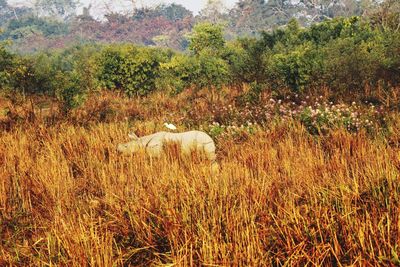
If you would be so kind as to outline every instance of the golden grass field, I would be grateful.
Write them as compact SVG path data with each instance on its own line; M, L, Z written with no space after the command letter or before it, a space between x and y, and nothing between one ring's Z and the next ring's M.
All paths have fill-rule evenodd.
M292 120L258 127L254 133L216 138L220 172L215 174L210 171L209 164L198 155L189 158L180 156L174 147L169 147L161 159L150 159L143 154L124 156L117 153L115 145L128 140L127 133L133 129L140 135L162 130L164 121L174 122L182 130L192 129L196 126L178 124L186 116L181 97L173 100L158 96L144 100L121 100L123 112L108 121L80 123L68 120L53 124L47 124L39 120L34 123L22 123L0 133L0 266L252 266L395 266L400 264L400 134L400 115L391 114L391 135L370 135L363 131L352 133L339 128L320 136L310 135L299 122ZM82 121L91 114L84 110L74 115ZM198 112L206 110L204 102L192 103ZM129 121L134 114L140 119Z

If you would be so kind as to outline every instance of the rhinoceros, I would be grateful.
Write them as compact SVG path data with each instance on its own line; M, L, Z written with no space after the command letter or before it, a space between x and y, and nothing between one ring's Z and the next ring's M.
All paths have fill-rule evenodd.
M175 142L180 144L182 154L189 154L192 150L203 151L212 164L212 169L214 170L219 166L216 162L216 156L215 152L216 148L213 140L207 133L200 131L190 131L178 133L173 133L162 131L141 137L137 137L134 133L129 134L131 141L127 143L118 145L117 150L123 153L134 153L140 150L144 150L150 157L159 157L162 153L164 144L168 142Z

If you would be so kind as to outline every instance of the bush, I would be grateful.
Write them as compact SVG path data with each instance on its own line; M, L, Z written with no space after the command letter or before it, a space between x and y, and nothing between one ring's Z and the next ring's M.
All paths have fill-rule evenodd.
M52 36L63 35L68 33L68 29L67 24L59 22L52 20L40 18L39 17L27 16L29 17L24 17L17 19L12 19L9 23L2 37L2 38L6 39L10 38L16 40L24 38L32 34L41 34L47 37Z
M60 52L54 51L32 55L20 56L13 56L11 63L8 64L7 71L7 85L9 89L8 96L15 104L20 96L24 99L27 97L31 99L31 104L34 105L32 95L46 95L51 97L55 97L61 102L63 112L65 113L83 104L87 92L95 88L96 82L94 74L96 69L93 59L96 50L88 47L74 47Z
M76 108L80 107L86 100L87 95L87 91L81 86L81 78L79 74L72 72L68 76L62 77L57 77L59 81L64 80L64 86L57 90L57 97L62 104L61 108L63 113L67 113Z
M14 60L15 56L9 52L8 52L6 48L6 44L4 42L0 42L0 88L4 88L4 87L8 86L9 82L10 82L11 70L14 63Z
M192 79L191 81L194 86L198 88L208 88L215 87L219 88L223 85L228 83L230 79L229 67L227 63L223 58L215 57L207 53L200 53L197 57L193 58L195 66Z
M265 67L263 63L264 56L265 50L265 46L255 38L244 38L228 44L222 56L229 65L229 71L231 74L232 82L236 84L249 83L256 81L259 83L264 83L266 79L265 71Z
M369 41L363 41L359 43L356 43L353 38L346 38L344 39L339 39L332 42L324 48L326 57L325 60L325 69L326 69L324 77L326 84L336 91L341 93L342 95L347 94L350 92L363 93L363 89L367 86L374 87L380 79L378 72L378 68L384 58L383 48L379 42Z
M285 87L289 88L295 92L303 92L308 87L312 86L315 82L319 80L317 77L321 78L319 75L324 68L321 53L310 43L305 43L288 52L282 53L269 54L266 58L265 63L265 68L268 76L267 80L272 84L274 88Z
M99 61L100 68L98 77L100 84L109 89L119 89L124 91L128 96L137 95L145 95L154 90L156 86L155 82L159 74L160 63L166 60L166 54L149 48L140 48L130 45L124 45L122 46L112 47L110 46L105 48L101 53Z
M190 86L193 80L193 75L196 65L191 57L183 54L176 54L167 62L161 63L160 68L160 74L156 81L156 87L159 89L168 91L172 94L176 94L182 92L185 88Z
M157 88L166 88L172 93L180 93L184 88L192 86L198 89L205 88L210 88L214 87L218 88L230 81L230 75L229 66L225 60L219 57L216 57L204 51L196 56L190 56L179 54L173 56L170 61L161 64L160 69L160 74L157 80Z
M189 48L195 55L200 54L206 50L213 55L218 56L223 50L225 45L225 41L223 35L223 29L221 25L217 25L209 23L200 23L195 25L191 34L189 37L190 41Z

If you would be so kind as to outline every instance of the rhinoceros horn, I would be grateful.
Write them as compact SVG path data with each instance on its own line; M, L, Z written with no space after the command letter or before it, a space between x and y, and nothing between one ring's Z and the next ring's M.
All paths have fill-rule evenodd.
M138 136L134 133L132 132L128 134L129 138L133 140L138 140L139 139Z

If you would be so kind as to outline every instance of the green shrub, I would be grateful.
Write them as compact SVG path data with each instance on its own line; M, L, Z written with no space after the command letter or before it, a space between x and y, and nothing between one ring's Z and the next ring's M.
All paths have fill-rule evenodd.
M356 43L353 38L346 38L344 39L338 39L329 43L324 49L326 55L325 62L325 72L324 77L326 84L336 91L343 95L351 92L356 93L362 93L366 85L375 86L380 78L378 74L378 69L384 59L384 55L383 48L379 42L374 42L373 40Z
M193 59L189 56L182 54L176 54L167 62L161 63L160 68L160 74L156 81L156 87L159 89L168 91L172 94L176 94L182 92L185 88L190 86L193 79L193 74L195 70L196 65Z
M265 74L265 68L263 62L265 50L265 46L255 38L244 38L233 42L228 43L224 52L222 56L228 64L229 68L229 72L231 73L232 82L236 84L249 83L256 81L259 83L264 83L266 75Z
M7 69L7 84L9 89L8 96L14 103L20 95L24 99L33 95L45 95L55 97L61 102L63 112L67 112L84 103L86 93L94 88L96 84L95 75L96 67L94 61L94 55L96 50L85 47L75 47L59 52L53 51L31 55L19 56L13 56L11 64L9 63Z
M191 34L189 37L190 42L189 49L196 55L201 53L207 50L211 54L217 56L223 51L225 45L225 41L223 35L223 27L220 25L216 25L211 23L205 22L207 23L200 23L195 25Z
M62 112L67 113L76 108L81 106L85 102L88 92L85 88L81 86L82 82L81 80L82 78L79 74L75 72L71 72L67 77L60 73L57 77L56 77L58 81L63 81L63 86L59 88L56 93L58 98L62 105Z
M4 42L0 42L0 89L8 86L10 81L11 71L14 64L14 60L15 56L6 49L6 45Z
M282 53L269 54L266 58L265 64L267 79L275 88L284 87L290 88L293 92L303 92L305 88L310 87L314 82L320 80L317 78L323 69L322 62L322 56L311 43L306 43L288 52Z
M228 83L230 79L229 67L227 63L224 59L211 55L208 53L200 53L198 56L193 58L194 63L195 67L191 81L194 86L198 88L209 88L214 87L219 88L223 85Z
M118 89L123 90L128 96L137 95L144 95L154 90L156 86L155 82L159 74L160 63L164 61L166 56L165 54L154 49L144 48L140 48L130 45L125 45L121 46L113 47L110 46L105 48L101 53L99 61L99 77L100 84L109 89Z
M29 16L10 20L2 38L6 39L10 38L16 40L24 38L32 34L41 34L46 37L53 36L63 35L68 33L68 28L67 24L63 23L53 20L48 19L40 18L36 16Z
M170 61L161 64L159 77L157 80L157 87L159 88L163 87L174 93L178 93L187 87L194 87L198 89L205 88L218 88L229 82L230 78L229 66L224 59L212 55L204 51L195 56L190 56L179 54L172 57Z

